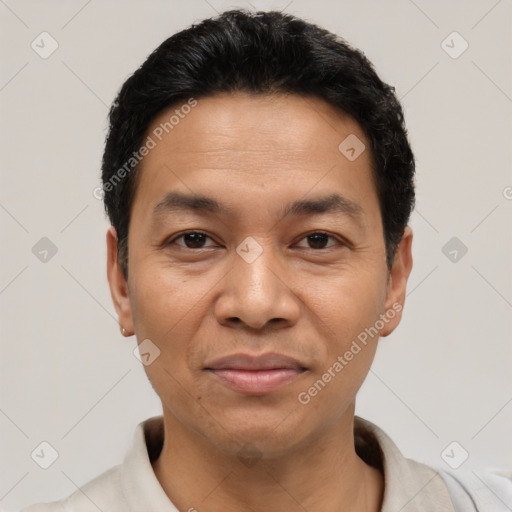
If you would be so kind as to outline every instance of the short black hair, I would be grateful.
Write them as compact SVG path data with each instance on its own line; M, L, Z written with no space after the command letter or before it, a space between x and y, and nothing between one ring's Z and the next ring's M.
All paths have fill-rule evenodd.
M414 184L415 161L408 139L401 105L395 95L395 89L382 81L363 52L352 47L342 38L316 25L291 15L275 11L265 12L251 12L244 10L229 10L214 18L206 19L171 36L152 52L144 63L123 84L110 110L109 117L110 124L102 164L102 174L105 208L118 237L118 256L123 275L128 276L128 231L131 207L135 193L140 148L151 123L160 112L179 103L224 92L244 92L267 95L279 93L318 97L357 120L371 145L371 158L383 225L387 266L391 267L396 249L409 219L415 201Z

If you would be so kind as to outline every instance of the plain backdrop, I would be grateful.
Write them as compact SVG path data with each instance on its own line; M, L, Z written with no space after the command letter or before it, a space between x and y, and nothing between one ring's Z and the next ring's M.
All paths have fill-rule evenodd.
M134 354L135 336L127 340L120 335L106 280L105 232L108 226L101 202L92 195L99 179L108 108L121 84L165 38L197 21L232 7L285 10L334 31L367 54L383 80L395 86L404 107L409 134L417 162L417 207L410 220L414 231L414 264L402 323L392 336L381 340L375 363L359 395L356 413L380 425L407 456L449 471L441 453L455 440L469 456L458 470L478 468L512 472L512 437L511 314L512 308L511 41L512 4L509 0L451 1L259 1L232 3L220 0L160 1L7 1L0 1L0 47L2 61L0 85L1 132L0 149L2 172L0 194L1 256L0 273L1 336L0 397L0 505L8 509L64 497L122 459L137 423L160 412L160 404ZM58 452L58 459L47 469L42 469L30 455L46 441ZM46 58L40 56L57 44L59 48ZM41 262L41 247L48 251Z

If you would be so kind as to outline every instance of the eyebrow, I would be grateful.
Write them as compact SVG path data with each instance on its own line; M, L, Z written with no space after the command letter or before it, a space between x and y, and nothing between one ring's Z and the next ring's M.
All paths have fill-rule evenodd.
M295 216L312 214L333 213L341 213L358 220L364 214L362 207L357 203L344 197L339 194L332 194L324 197L296 201L286 206L283 211L282 216L284 217L290 215Z
M181 210L190 210L202 212L217 213L229 213L229 208L221 205L218 201L210 197L194 194L185 194L178 192L169 192L160 202L156 204L153 210L153 214L157 215L165 213L170 213Z
M334 193L327 196L309 199L295 201L285 206L280 212L280 217L318 214L329 213L341 213L351 218L356 221L360 221L364 213L363 208L357 203L339 194ZM190 210L202 213L227 214L232 213L232 209L226 205L222 204L213 198L201 195L193 194L186 194L174 191L168 193L162 200L155 205L153 212L155 216L166 213L171 213L175 211L183 211Z

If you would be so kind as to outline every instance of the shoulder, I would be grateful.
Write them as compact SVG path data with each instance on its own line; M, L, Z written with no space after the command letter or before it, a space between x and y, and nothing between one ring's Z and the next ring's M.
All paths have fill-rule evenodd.
M150 455L158 453L163 443L163 421L161 416L149 419L139 424L135 430L132 443L126 454L122 463L106 471L86 484L80 487L66 499L49 503L39 503L25 509L21 512L116 512L158 510L172 511L176 509L165 493L153 471Z
M456 511L497 512L506 512L512 510L512 479L499 475L489 471L470 471L454 474L456 473L440 470L439 474L443 479L447 488Z
M40 503L32 505L20 512L89 512L101 510L107 512L124 512L128 509L128 505L124 496L120 476L120 470L121 466L115 466L95 478L74 492L64 500L47 503Z
M385 484L382 512L391 512L404 509L413 510L433 510L447 512L512 512L512 481L509 476L505 477L490 471L476 470L448 472L438 467L430 466L405 457L387 434L375 424L356 416L355 421L355 429L356 450L363 460L373 466L382 468L384 474Z

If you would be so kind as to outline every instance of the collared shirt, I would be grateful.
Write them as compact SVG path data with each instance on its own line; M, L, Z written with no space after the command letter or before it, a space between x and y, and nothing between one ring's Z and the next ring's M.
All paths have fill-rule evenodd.
M372 423L356 416L354 422L354 431L356 451L363 460L383 472L385 486L381 512L469 512L474 511L493 512L512 511L512 482L505 478L494 475L486 479L476 477L468 484L468 479L462 481L452 475L404 457L391 439L378 427ZM162 488L152 468L151 461L158 456L163 444L163 418L159 416L144 421L137 426L132 444L123 463L110 469L79 489L65 500L46 504L37 504L27 508L24 512L118 512L179 512Z

